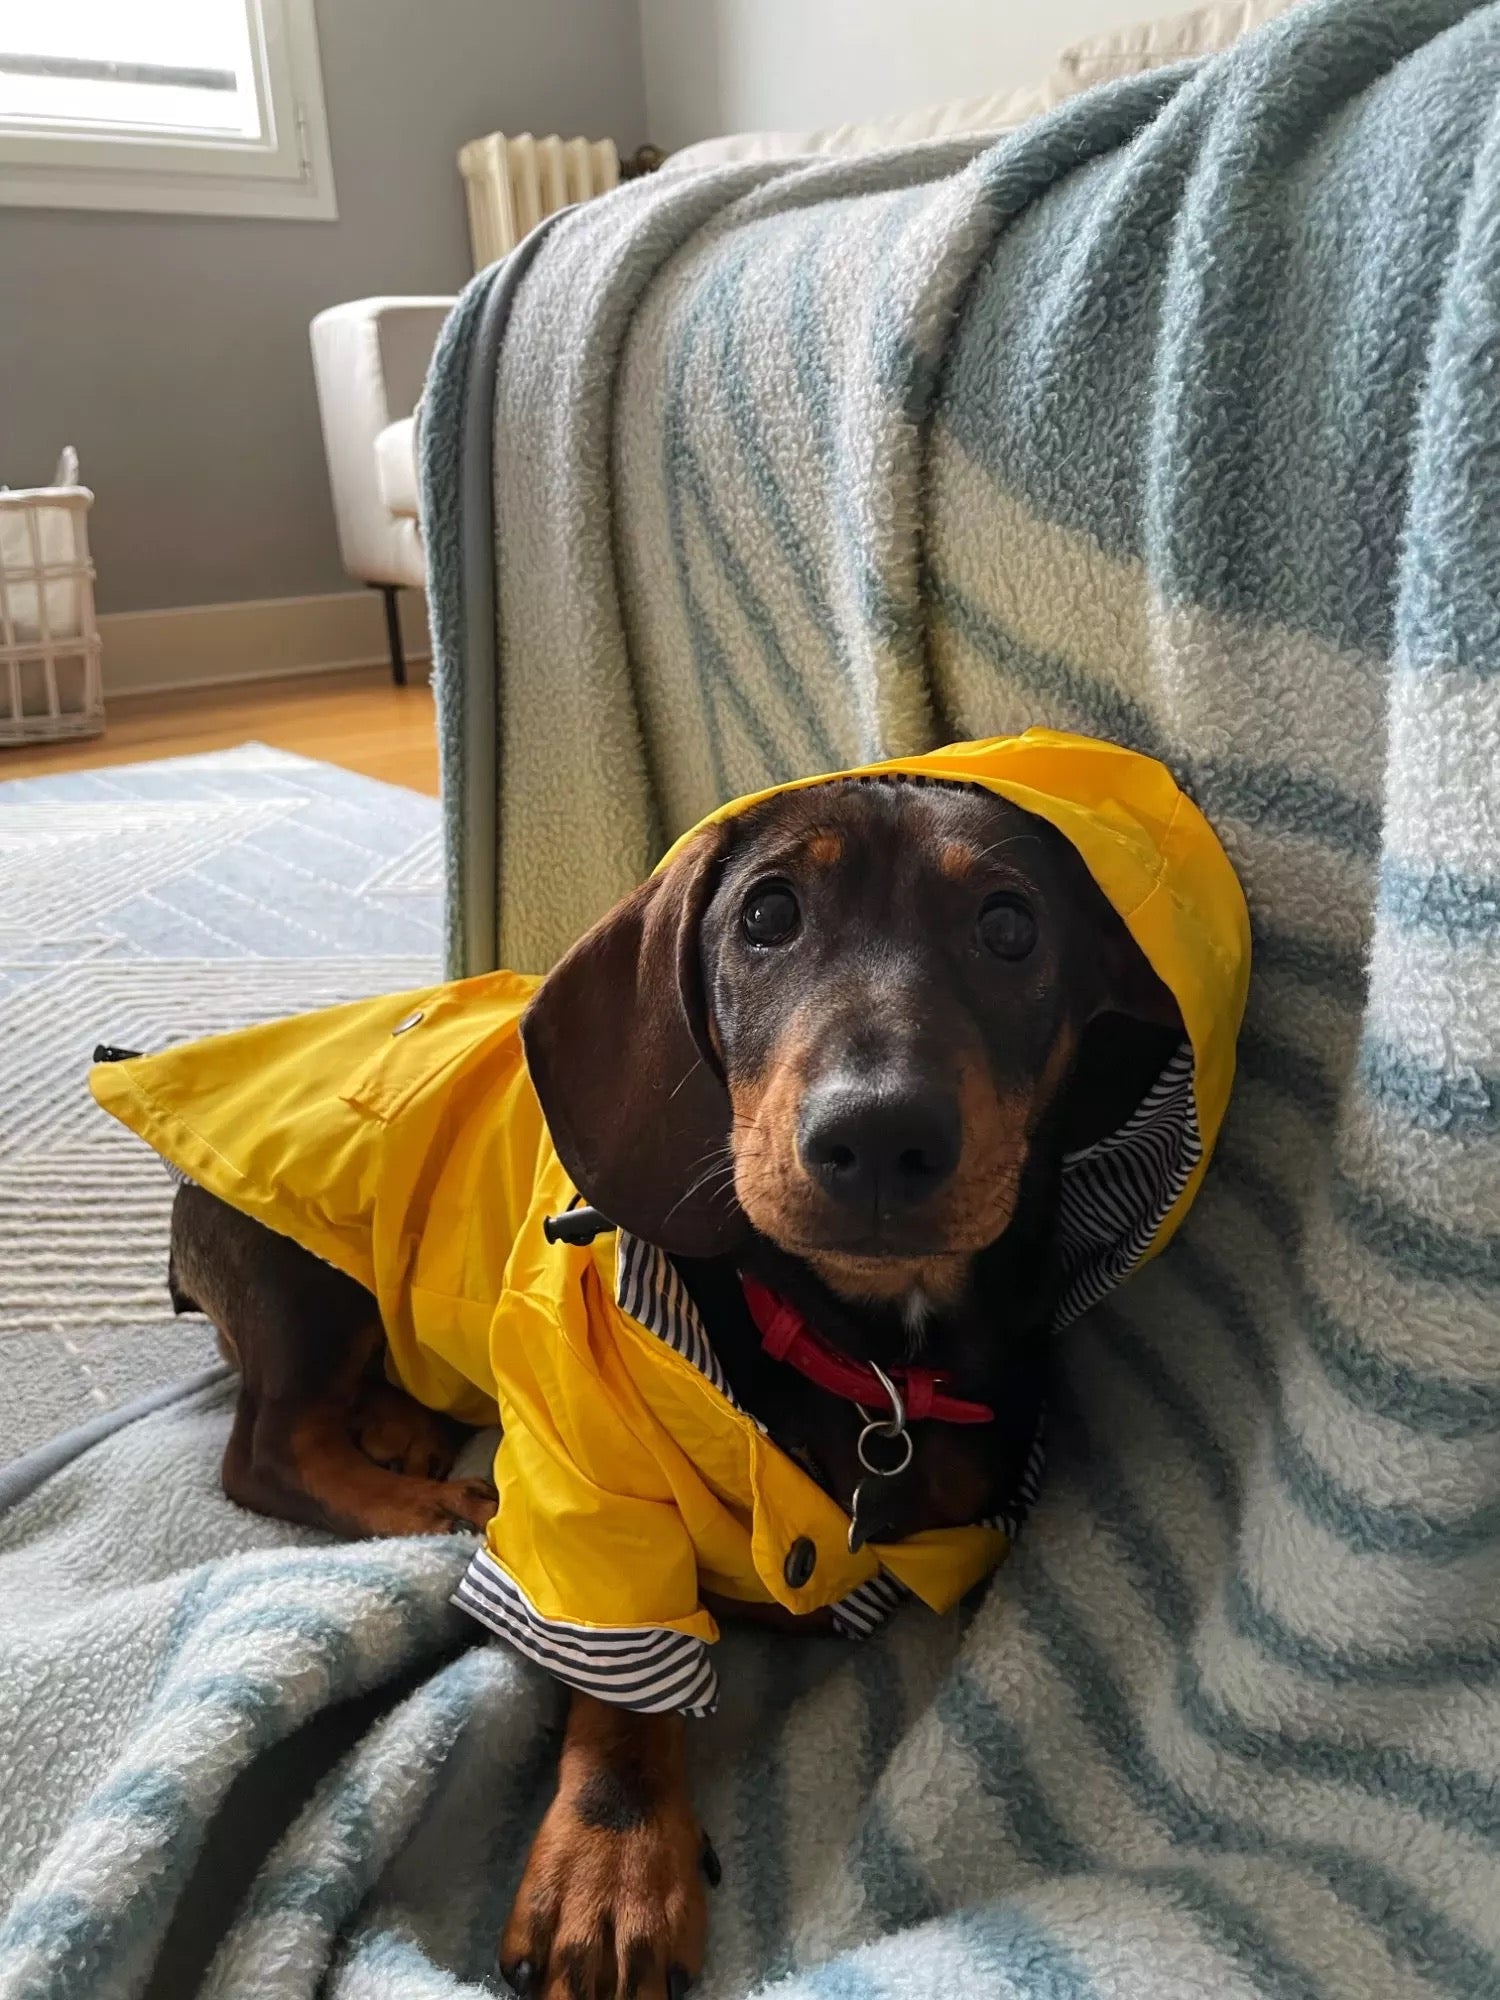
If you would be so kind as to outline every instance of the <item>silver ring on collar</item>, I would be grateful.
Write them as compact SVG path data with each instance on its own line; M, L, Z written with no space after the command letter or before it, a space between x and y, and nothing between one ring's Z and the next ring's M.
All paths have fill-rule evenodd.
M882 1478L892 1478L905 1471L913 1456L914 1448L910 1433L903 1429L893 1431L886 1423L868 1422L857 1439L857 1455L860 1464L867 1473ZM869 1451L870 1442L878 1437L897 1442L903 1453L895 1464L885 1466L872 1461Z
M885 1418L876 1417L862 1405L857 1406L866 1423L857 1440L857 1457L864 1470L877 1477L888 1478L897 1476L909 1466L914 1453L913 1442L906 1428L906 1411L903 1396L895 1383L876 1363L870 1365L891 1402L891 1415ZM902 1453L895 1465L883 1466L872 1461L869 1446L876 1436L899 1443Z

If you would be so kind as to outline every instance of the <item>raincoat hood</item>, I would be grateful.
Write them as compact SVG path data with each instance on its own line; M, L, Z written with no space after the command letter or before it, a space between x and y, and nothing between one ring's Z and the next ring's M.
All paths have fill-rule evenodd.
M1069 1273L1061 1319L1071 1318L1165 1246L1192 1204L1213 1150L1229 1100L1250 969L1249 919L1243 892L1225 851L1202 813L1160 761L1100 739L1034 728L1021 735L956 743L928 753L801 779L734 800L708 815L675 843L658 866L665 868L705 829L738 817L779 795L826 783L896 776L983 788L1050 823L1073 845L1145 958L1177 1002L1187 1037L1182 1051L1122 1131L1064 1162L1063 1250Z

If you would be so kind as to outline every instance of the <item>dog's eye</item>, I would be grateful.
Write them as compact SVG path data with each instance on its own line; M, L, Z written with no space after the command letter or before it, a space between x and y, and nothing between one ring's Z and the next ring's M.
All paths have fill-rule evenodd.
M988 951L1000 958L1013 961L1027 957L1036 943L1037 927L1034 915L1022 899L1012 894L1001 894L990 898L982 908L978 921L978 933L981 942Z
M773 882L759 885L750 892L742 908L741 925L746 940L757 946L772 947L787 943L797 931L801 915L795 894L785 883Z

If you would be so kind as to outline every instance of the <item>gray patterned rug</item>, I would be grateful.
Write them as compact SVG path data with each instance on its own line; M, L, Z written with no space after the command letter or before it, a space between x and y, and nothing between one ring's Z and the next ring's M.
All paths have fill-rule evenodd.
M215 1358L202 1320L173 1320L164 1289L170 1182L142 1146L94 1107L85 1082L91 1051L100 1040L141 1049L427 980L440 969L442 877L437 801L257 744L226 753L0 783L0 1463L128 1398L197 1370Z

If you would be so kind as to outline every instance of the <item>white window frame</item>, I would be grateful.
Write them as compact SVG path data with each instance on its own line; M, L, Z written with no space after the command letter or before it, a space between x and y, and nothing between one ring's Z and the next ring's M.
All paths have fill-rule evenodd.
M337 212L313 0L247 0L264 139L248 140L228 135L174 137L113 127L95 135L39 132L0 118L0 205L333 221Z

